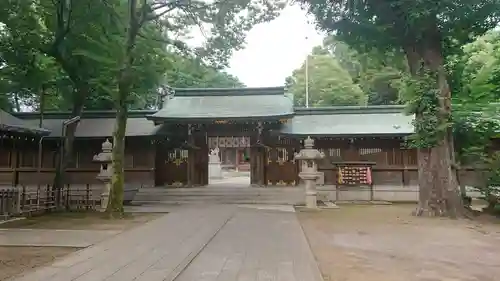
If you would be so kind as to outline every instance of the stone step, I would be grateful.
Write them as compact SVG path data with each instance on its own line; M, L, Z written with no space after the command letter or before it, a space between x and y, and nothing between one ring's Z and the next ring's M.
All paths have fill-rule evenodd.
M208 187L184 188L151 188L153 187L142 188L134 198L134 204L147 204L151 203L170 204L196 204L200 203L237 204L267 204L292 205L304 203L304 191L302 187L265 187L231 186L210 186Z
M139 205L158 206L184 205L198 205L213 204L236 205L287 205L291 206L300 205L304 205L304 200L290 201L292 200L285 201L267 200L269 201L257 200L228 200L226 201L216 201L218 202L213 201L209 202L195 201L134 201L134 204Z

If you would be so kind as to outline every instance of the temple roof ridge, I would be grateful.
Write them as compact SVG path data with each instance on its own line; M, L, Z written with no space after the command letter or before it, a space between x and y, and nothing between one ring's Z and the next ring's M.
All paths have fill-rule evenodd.
M284 95L284 87L280 86L281 87L254 87L232 88L175 88L173 96L176 97L195 97L218 96L246 96L253 95L251 96L260 95Z
M317 107L311 107L307 108L303 107L295 107L294 110L296 115L319 115L342 114L373 114L396 113L404 113L405 109L405 105L367 105L363 106L339 106Z

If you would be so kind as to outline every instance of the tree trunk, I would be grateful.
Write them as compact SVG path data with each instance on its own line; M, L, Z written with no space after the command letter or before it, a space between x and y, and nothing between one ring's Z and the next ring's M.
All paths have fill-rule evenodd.
M125 145L125 135L128 115L127 100L131 86L131 77L133 58L133 50L135 46L135 42L140 26L137 16L137 0L128 0L129 21L124 46L124 55L118 75L118 93L115 102L116 112L116 119L114 135L114 143L112 155L113 163L113 172L110 195L108 203L107 210L111 217L122 217L124 213L123 207L124 175Z
M45 109L45 101L46 89L46 85L42 85L39 98L39 110L40 114L39 119L39 127L42 128L43 126L44 115Z
M14 95L14 104L16 111L16 112L20 112L21 110L19 96L20 95L16 92Z
M56 203L60 204L59 191L63 189L64 185L66 182L66 171L70 163L73 158L73 150L75 135L78 123L72 123L74 124L69 124L65 132L64 136L61 136L62 140L60 145L62 145L59 152L59 156L58 160L56 164L56 171L54 179L54 188L58 191L56 197ZM87 85L80 85L79 89L76 89L75 98L73 102L73 106L72 111L71 118L73 118L81 115L83 111L84 100L87 95L88 91Z
M454 218L463 215L463 205L459 192L456 178L456 174L453 169L453 156L454 152L452 148L451 128L449 128L441 141L434 147L418 150L419 196L419 204L414 214L418 216L447 216ZM437 73L438 84L440 91L439 117L443 119L448 117L451 113L451 94L447 80L441 48L439 46L441 41L437 40L435 36L430 36L427 42L423 47L413 46L405 48L407 58L411 73L418 78L419 74L419 70L422 64L431 70ZM416 121L424 117L422 112L416 112Z
M116 111L115 127L113 137L113 152L112 150L113 171L110 194L108 205L106 210L111 218L121 218L124 213L123 207L124 179L125 143L125 136L127 121L127 110L126 99L122 99L123 91L119 89Z

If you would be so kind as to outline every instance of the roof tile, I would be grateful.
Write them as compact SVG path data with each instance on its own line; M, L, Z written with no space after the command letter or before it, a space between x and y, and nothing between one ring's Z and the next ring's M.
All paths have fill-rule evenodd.
M89 118L87 119L83 119L79 122L75 136L78 137L111 137L113 133L115 122L115 118ZM144 118L129 118L127 122L126 136L146 136L154 134L159 126L155 126L153 122ZM44 127L48 128L52 131L49 137L61 137L62 131L62 125L65 119L45 119L43 122ZM33 123L39 122L37 120L26 120L26 122Z
M357 107L339 107L311 109L296 109L297 114L291 119L289 123L285 124L280 132L283 134L294 135L353 136L360 136L371 135L375 136L394 135L405 135L412 134L414 130L412 123L414 117L406 115L403 111L404 108L400 106L379 106Z
M166 100L162 109L149 118L159 120L166 119L213 119L218 118L222 119L233 118L269 118L293 115L293 104L291 99L285 96L283 87L277 88L254 88L232 89L180 89L176 90L174 96Z
M34 123L25 121L18 118L0 109L0 130L7 131L13 131L22 133L39 134L45 135L50 133L49 131L43 128L38 128L38 119L36 123Z

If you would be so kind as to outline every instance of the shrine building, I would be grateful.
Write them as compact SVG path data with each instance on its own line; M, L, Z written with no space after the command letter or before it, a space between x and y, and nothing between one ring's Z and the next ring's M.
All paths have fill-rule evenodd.
M267 88L215 89L176 89L174 94L164 98L163 106L159 111L143 110L130 112L126 131L125 182L153 186L203 186L208 184L208 157L210 149L219 148L223 162L250 171L251 184L257 186L291 186L299 184L298 172L299 167L294 158L294 153L301 149L301 141L309 136L315 140L315 146L327 156L320 162L321 182L327 184L339 184L338 167L349 165L371 167L370 179L375 185L415 186L417 181L417 157L415 149L404 149L404 137L413 133L412 116L404 115L402 106L353 106L314 108L294 108L292 99L286 95L283 87ZM46 112L40 126L40 114L35 112L10 114L0 110L0 185L52 184L58 156L58 148L63 131L63 122L72 117L66 112ZM98 183L99 164L92 161L94 155L100 152L101 144L107 139L111 139L115 121L114 111L85 111L77 127L73 159L68 170L67 184L87 184Z

